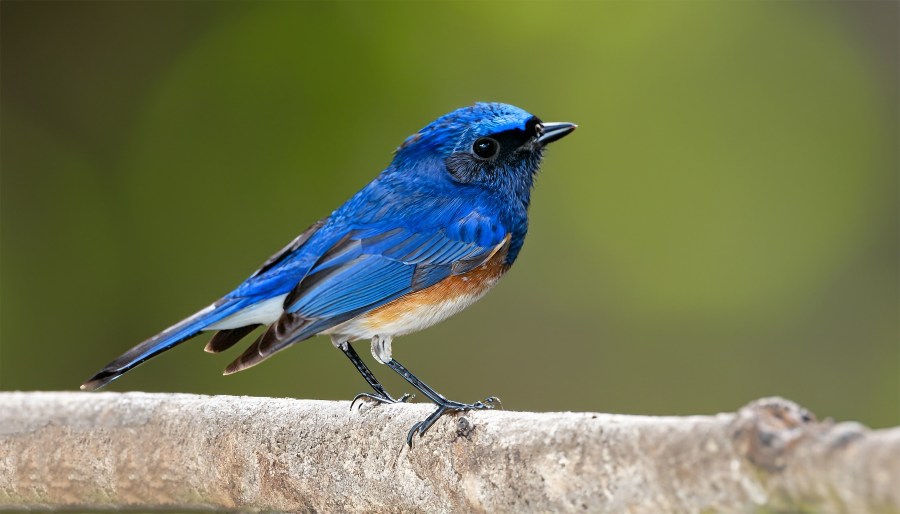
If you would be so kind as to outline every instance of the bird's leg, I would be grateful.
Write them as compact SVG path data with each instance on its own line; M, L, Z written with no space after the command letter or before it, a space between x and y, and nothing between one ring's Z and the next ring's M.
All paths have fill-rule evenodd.
M376 401L380 403L394 403L405 402L411 398L410 394L404 394L400 399L395 399L390 396L374 375L357 354L349 342L344 341L336 345L347 356L370 386L371 386L376 393L361 393L356 396L351 403L351 411L357 400L364 398L368 398Z
M413 441L413 437L418 433L421 437L444 413L478 409L488 409L493 408L495 402L500 401L495 397L489 397L484 400L470 404L466 404L449 400L420 380L394 359L392 358L385 363L401 376L409 383L438 406L437 410L430 415L426 419L415 424L408 433L407 442L411 448Z

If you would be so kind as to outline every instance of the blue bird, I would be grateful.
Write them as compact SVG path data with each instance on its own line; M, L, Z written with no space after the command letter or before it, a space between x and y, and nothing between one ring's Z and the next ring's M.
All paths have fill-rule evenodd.
M384 403L404 402L410 397L392 398L350 345L353 341L370 339L374 359L388 366L438 406L435 412L411 428L406 441L410 446L416 434L422 435L446 412L490 408L495 397L471 404L450 401L413 375L392 357L392 339L427 328L457 313L483 296L511 266L521 250L528 227L528 211L532 187L546 145L572 132L577 126L570 123L547 123L515 106L499 103L480 103L445 114L405 140L396 152L391 164L375 179L325 219L319 220L266 262L244 282L216 302L127 351L80 386L87 391L102 387L141 363L205 331L217 331L204 348L212 354L230 348L261 325L268 328L224 371L226 375L252 367L287 347L317 335L330 335L333 345L344 352L375 392L358 395Z

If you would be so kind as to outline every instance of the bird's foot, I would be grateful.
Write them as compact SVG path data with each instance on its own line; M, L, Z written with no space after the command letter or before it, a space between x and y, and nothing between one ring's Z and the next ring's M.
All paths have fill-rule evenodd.
M438 408L430 415L425 419L414 424L409 431L407 437L407 444L412 449L414 437L417 433L420 437L435 424L440 417L449 412L458 412L472 410L478 410L493 409L495 404L500 404L499 398L492 396L483 400L468 404L446 400L438 404Z
M376 392L374 393L358 393L351 402L350 410L352 411L357 401L364 399L372 400L380 404L387 404L406 403L415 396L408 393L403 394L399 399L395 399L385 392Z

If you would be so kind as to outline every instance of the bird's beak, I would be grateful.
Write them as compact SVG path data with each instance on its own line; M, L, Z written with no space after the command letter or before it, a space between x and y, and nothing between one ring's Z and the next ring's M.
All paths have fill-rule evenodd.
M575 124L566 122L543 122L538 127L538 134L537 143L542 146L545 146L550 143L560 139L565 136L574 131L577 127Z

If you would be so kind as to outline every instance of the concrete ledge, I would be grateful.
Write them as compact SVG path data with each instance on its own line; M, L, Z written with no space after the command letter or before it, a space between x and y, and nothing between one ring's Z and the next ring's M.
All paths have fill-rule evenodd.
M547 511L631 513L699 512L756 512L759 508L829 512L900 512L900 428L872 431L856 423L819 422L800 406L778 398L758 400L736 413L685 417L649 417L584 413L543 413L480 411L442 418L411 450L404 444L408 428L434 410L430 404L363 406L351 413L349 403L265 398L132 393L0 392L0 509L126 509L365 512L500 512Z

